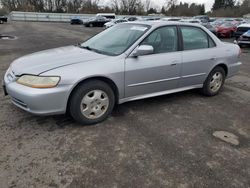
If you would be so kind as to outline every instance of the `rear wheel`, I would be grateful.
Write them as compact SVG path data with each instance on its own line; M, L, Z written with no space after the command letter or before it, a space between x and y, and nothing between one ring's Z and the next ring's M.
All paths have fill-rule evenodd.
M225 70L221 67L217 66L219 67L216 67L211 71L206 80L202 89L202 93L207 96L214 96L218 94L223 86L225 81Z
M93 24L91 23L90 22L89 27L93 27Z
M109 116L113 109L115 102L115 98L113 90L111 89L109 85L102 81L96 80L92 80L94 81L89 81L85 83L84 83L77 88L72 95L69 105L69 110L72 117L79 123L89 125L98 123L104 120Z

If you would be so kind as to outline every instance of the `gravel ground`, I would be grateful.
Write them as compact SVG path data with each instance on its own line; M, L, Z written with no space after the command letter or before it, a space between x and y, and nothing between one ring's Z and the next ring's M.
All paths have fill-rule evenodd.
M244 49L241 59L244 63L239 74L227 81L223 90L219 95L211 98L203 97L195 90L127 103L116 107L111 117L106 121L95 126L82 126L76 123L69 117L63 115L59 116L40 117L29 114L11 104L9 97L0 96L0 188L15 187L21 188L34 187L42 188L47 187L65 187L69 188L82 187L102 187L106 188L117 187L151 187L155 188L165 187L182 188L197 187L220 188L225 187L246 188L250 187L250 53L250 49ZM18 36L18 40L0 40L0 73L1 79L10 63L15 59L23 55L40 50L79 43L102 29L85 28L81 26L72 26L68 24L56 23L33 23L13 22L0 26L0 33ZM239 145L234 145L212 136L215 131L226 131L235 135ZM1 87L0 93L4 93Z

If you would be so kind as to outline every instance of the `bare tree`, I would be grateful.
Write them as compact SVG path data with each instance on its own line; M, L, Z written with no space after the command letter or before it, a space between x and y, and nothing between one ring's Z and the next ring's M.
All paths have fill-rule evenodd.
M144 5L146 13L147 12L148 12L151 7L151 0L145 0Z
M167 11L171 14L169 15L172 15L176 5L177 5L177 0L166 0L166 7Z
M116 12L114 13L119 13L120 11L120 0L113 0L111 1L111 5L112 9Z

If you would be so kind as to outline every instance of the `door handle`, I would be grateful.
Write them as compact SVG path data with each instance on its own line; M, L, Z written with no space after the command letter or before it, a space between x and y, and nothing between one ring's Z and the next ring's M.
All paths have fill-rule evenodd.
M172 66L176 66L178 62L179 61L174 61L169 65Z

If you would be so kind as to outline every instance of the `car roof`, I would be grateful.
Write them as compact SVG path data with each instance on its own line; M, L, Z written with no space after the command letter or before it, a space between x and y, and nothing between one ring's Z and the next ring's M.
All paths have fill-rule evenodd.
M237 27L250 27L250 24L242 24Z
M201 27L200 24L194 23L190 23L175 21L165 21L158 20L154 21L137 21L125 23L126 24L138 24L147 25L153 27L158 27L172 25L181 25Z

